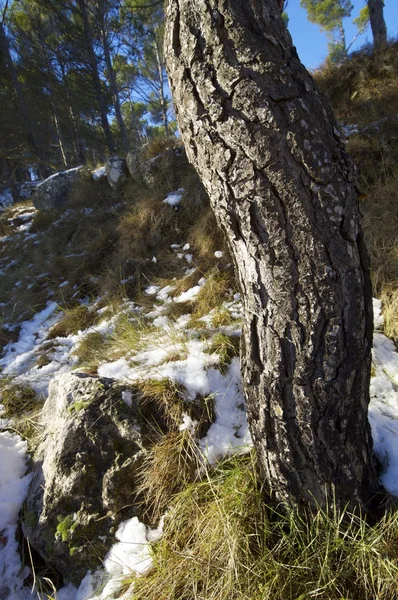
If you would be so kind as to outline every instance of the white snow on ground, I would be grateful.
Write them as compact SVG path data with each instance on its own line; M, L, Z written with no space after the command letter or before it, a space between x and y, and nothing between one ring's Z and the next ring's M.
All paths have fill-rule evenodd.
M197 442L201 452L210 464L231 453L248 451L252 443L248 429L241 380L239 358L234 358L224 375L218 369L219 356L208 352L211 342L211 332L221 331L212 327L212 314L202 317L203 324L209 326L209 340L198 338L196 332L188 328L191 315L182 315L174 322L160 313L172 302L188 301L194 299L204 281L176 298L169 297L175 286L150 286L144 291L154 297L154 310L150 311L156 331L143 332L139 351L101 365L98 370L99 375L129 382L145 379L169 379L184 386L187 400L193 401L197 395L213 398L216 418L205 437ZM5 375L17 376L17 380L28 383L38 392L46 395L48 382L56 374L74 369L76 363L71 350L89 333L95 330L105 336L111 335L117 316L77 334L53 339L49 364L40 368L35 365L38 350L45 348L47 333L60 317L55 303L49 303L46 308L22 324L18 341L7 345L0 365ZM398 494L398 355L392 342L377 330L375 334L373 351L376 375L371 382L371 401L369 415L376 453L383 465L382 484L392 493ZM2 567L13 586L13 595L6 595L7 600L25 600L30 597L30 591L22 585L25 573L19 574L20 565L15 538L17 517L29 480L25 473L25 445L19 438L8 433L0 433L0 527L7 530L6 545L2 548L4 534L0 528L0 587L9 581L1 577ZM103 568L94 573L88 573L77 590L71 584L58 591L58 600L82 600L91 597L103 600L117 595L122 577L132 571L142 573L151 565L151 558L148 544L161 536L161 526L153 532L135 518L122 522L117 532L117 542L106 557ZM239 335L242 308L239 295L235 295L232 300L225 302L221 308L230 312L236 322L220 330L231 335ZM374 301L375 324L382 326L381 303ZM127 301L122 307L124 314L137 315L137 306ZM188 417L183 419L180 429L193 429L193 424ZM126 392L122 399L128 404L132 401Z
M0 361L0 367L3 367L3 374L8 375L16 375L25 372L36 356L36 348L39 343L44 340L48 332L48 328L43 327L44 322L48 324L49 317L53 314L57 307L56 303L50 301L45 308L34 316L32 320L22 322L18 342L10 343L5 346L5 355ZM51 324L55 323L56 317Z
M208 382L210 393L214 397L216 419L209 429L205 437L200 440L199 445L210 464L214 464L218 460L237 451L247 451L253 446L248 426L246 415L240 370L240 359L235 356L225 376L218 370L213 368L208 371Z
M168 204L171 206L176 206L181 202L184 191L185 190L181 188L176 191L168 194L166 198L163 202Z
M91 172L94 180L98 180L106 176L106 168L107 167L103 166Z
M145 573L152 565L152 558L150 552L149 545L159 540L163 531L163 518L156 529L151 529L139 521L136 516L121 523L116 533L117 542L108 553L104 561L104 570L99 570L93 574L88 572L77 590L70 584L58 591L57 596L58 600L83 600L87 598L95 598L99 600L108 600L116 594L119 600L123 598L132 598L132 586L120 597L118 593L125 577L132 573L141 574Z
M25 498L31 475L25 475L26 469L26 455L27 445L19 436L6 432L0 432L0 598L7 600L22 600L30 597L30 591L22 585L30 570L22 566L16 535L18 520L18 514Z
M382 472L380 478L383 485L391 494L398 496L398 354L392 341L381 333L375 330L373 341L373 361L376 372L370 383L370 391L369 420L371 427L375 453L382 465ZM383 320L381 313L381 303L378 299L374 303L375 327L381 327Z
M76 334L65 337L53 338L51 351L47 353L50 359L49 363L41 367L37 366L35 363L40 353L46 350L46 339L51 328L61 317L63 313L57 313L57 303L51 302L30 320L22 323L18 341L5 346L5 354L0 361L0 366L3 370L2 374L16 377L16 381L31 386L38 396L47 397L50 380L56 375L70 371L76 366L77 359L73 354L73 350L83 337L94 332L104 335L111 333L116 319L104 320L97 325Z

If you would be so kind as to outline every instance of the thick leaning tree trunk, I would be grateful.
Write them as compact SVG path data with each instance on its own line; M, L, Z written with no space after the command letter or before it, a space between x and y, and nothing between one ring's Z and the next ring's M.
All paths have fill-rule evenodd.
M368 4L370 21L374 43L374 47L378 49L384 46L387 42L387 30L386 25L383 14L384 4L384 0L368 0Z
M209 194L214 213L227 238L241 288L245 314L242 357L244 383L250 427L260 465L269 492L275 501L298 507L308 504L326 506L334 494L339 505L360 506L371 512L370 503L379 486L371 451L372 441L367 418L372 334L372 310L368 260L359 221L354 169L330 107L299 60L278 10L277 0L167 0L165 47L169 78L180 129L189 159L197 170Z

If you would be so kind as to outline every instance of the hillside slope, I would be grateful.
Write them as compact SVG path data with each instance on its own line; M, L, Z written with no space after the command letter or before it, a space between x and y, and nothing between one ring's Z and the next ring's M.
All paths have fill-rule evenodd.
M29 200L6 208L0 215L1 330L0 501L5 508L0 517L0 597L18 599L34 597L37 591L66 600L81 600L93 594L97 597L193 599L318 598L385 599L398 596L397 526L395 517L388 518L377 530L364 525L361 535L341 526L343 519L328 521L323 514L314 519L314 529L289 525L264 507L249 452L251 447L240 380L239 347L242 307L231 264L202 187L180 149L175 150L172 164L167 150L161 159L152 186L131 178L119 189L111 189L105 177L93 180L91 170L83 170L64 209L38 212ZM77 515L60 514L57 544L73 542L70 550L85 558L89 572L82 582L71 583L70 574L57 572L34 555L31 565L26 541L24 562L20 559L18 523L27 519L26 511L18 516L31 478L25 473L28 456L39 458L45 436L41 414L51 381L73 371L107 379L124 386L120 401L130 406L129 390L141 393L143 414L147 408L160 415L140 477L136 496L114 521L106 540L98 547L95 531L82 545L75 544ZM398 45L393 45L377 56L358 54L343 66L325 69L315 74L349 135L348 146L358 163L365 229L372 260L374 290L378 300L374 301L375 327L370 419L382 483L391 494L398 495L398 355L392 340L398 340L398 117ZM138 497L143 507L140 522L133 509ZM333 535L340 554L324 542ZM319 557L303 552L315 543Z

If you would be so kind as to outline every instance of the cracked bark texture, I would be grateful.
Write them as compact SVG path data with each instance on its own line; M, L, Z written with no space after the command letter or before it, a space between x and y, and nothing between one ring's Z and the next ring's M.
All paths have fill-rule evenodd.
M218 222L226 234L242 293L245 313L242 358L243 377L251 432L268 492L278 502L296 507L319 504L324 507L335 497L340 505L360 506L370 512L370 502L378 488L367 414L369 398L370 357L373 328L368 260L359 220L354 170L330 107L299 60L279 13L277 0L167 0L165 47L169 77L180 130L188 155L207 189Z

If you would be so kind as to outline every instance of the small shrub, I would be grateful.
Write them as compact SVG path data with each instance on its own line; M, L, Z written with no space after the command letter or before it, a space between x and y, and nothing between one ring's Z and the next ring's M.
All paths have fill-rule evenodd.
M155 404L157 409L161 412L163 418L169 428L177 429L182 422L184 410L187 410L186 403L184 400L184 389L176 383L166 378L157 380L155 379L144 379L136 382L137 387L141 390L144 400L144 404Z
M144 146L142 154L142 159L144 160L152 158L159 155L167 150L174 148L180 144L179 140L173 135L158 134L151 138L148 143Z
M75 182L72 189L71 196L68 203L72 208L93 208L98 209L102 207L110 206L115 203L115 196L113 191L108 182L106 177L94 181L90 169L80 170L79 177Z
M24 384L15 383L11 380L5 379L0 379L0 403L2 406L0 413L0 418L10 419L10 423L7 427L15 432L27 441L29 452L33 454L39 442L40 434L40 428L38 422L43 403L37 396L34 390L28 386Z
M223 308L222 308L218 310L217 309L212 319L212 323L213 327L217 327L216 328L225 326L230 325L233 320L231 314L227 309Z

